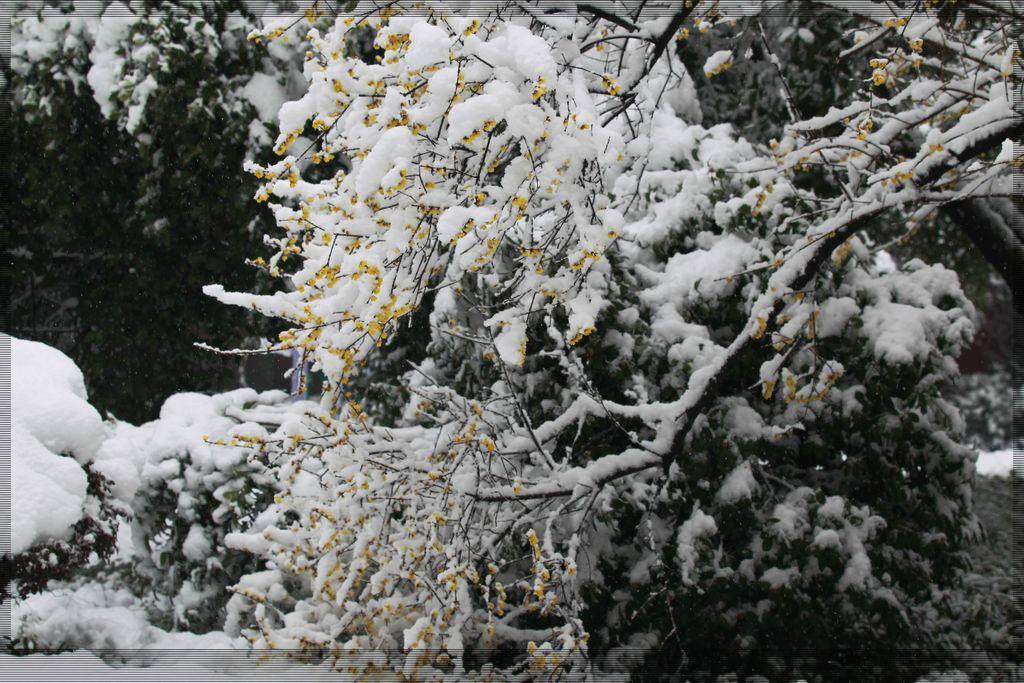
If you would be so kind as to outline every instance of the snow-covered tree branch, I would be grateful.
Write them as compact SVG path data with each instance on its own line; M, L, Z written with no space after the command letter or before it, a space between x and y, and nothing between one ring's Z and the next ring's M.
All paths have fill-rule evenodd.
M752 591L749 605L714 619L733 629L747 610L764 624L773 620L754 596L783 590L841 605L866 599L891 611L890 643L909 642L917 614L934 600L924 587L957 565L955 547L973 534L967 486L972 472L958 441L958 420L938 393L971 333L970 307L951 272L916 260L891 273L877 270L869 248L875 226L895 222L918 231L938 209L1008 197L1019 120L1011 104L1013 47L1005 26L963 27L924 5L895 10L831 3L862 23L845 58L868 60L864 86L850 102L819 117L801 118L795 101L781 139L745 141L726 126L703 128L691 79L669 44L721 22L739 22L765 46L785 90L787 66L777 61L757 13L731 17L699 4L662 16L593 8L543 15L518 2L474 18L452 15L441 6L406 16L398 3L362 21L341 17L310 29L306 96L281 108L277 162L249 164L282 229L273 258L257 264L294 284L292 291L260 296L207 287L207 294L293 323L272 348L300 348L328 378L323 403L281 450L284 491L261 526L228 542L269 559L275 569L242 582L235 608L254 605L252 639L263 646L380 652L379 667L472 669L485 651L528 646L529 658L509 671L591 671L593 666L626 666L619 648L649 648L668 635L694 643L670 624L693 618L726 584ZM408 403L399 421L371 419L347 385L376 349L403 342L404 320L428 318L430 356L407 373ZM908 514L934 531L912 551L934 563L922 585L901 545ZM373 30L376 59L364 62L346 49L350 34ZM868 494L857 478L889 477L906 491L895 498ZM709 57L702 77L711 78L742 59L729 49ZM657 595L664 626L631 621ZM305 577L309 587L285 599L280 586L286 575ZM251 38L272 41L285 27L271 25ZM292 150L309 125L315 141ZM822 635L839 629L826 615L819 624ZM604 623L595 645L590 623Z

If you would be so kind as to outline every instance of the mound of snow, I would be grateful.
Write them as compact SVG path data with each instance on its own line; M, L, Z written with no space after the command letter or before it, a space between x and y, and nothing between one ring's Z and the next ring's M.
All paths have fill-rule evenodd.
M978 474L982 476L1003 477L1009 477L1013 469L1013 448L988 452L984 451L980 452L976 464L976 470Z
M150 624L145 610L136 597L125 589L115 589L99 584L86 584L71 588L66 588L30 596L16 604L12 614L14 629L19 638L43 649L137 650L142 649L198 649L202 650L233 649L247 647L248 643L243 639L229 637L222 632L200 634L168 632Z
M104 438L104 427L100 415L88 402L83 375L73 361L61 352L42 343L12 338L12 417L19 422L46 448L54 453L73 456L78 462L85 463L92 461Z
M61 352L43 344L11 337L12 368L12 553L19 554L36 544L52 539L67 539L71 534L73 525L82 518L87 492L87 477L82 465L92 462L104 438L104 426L100 415L88 402L83 376L74 362Z
M161 481L178 475L183 469L194 471L192 476L203 476L215 471L229 471L244 461L247 449L214 444L210 441L229 439L236 434L246 434L258 428L255 423L264 420L274 423L282 419L280 412L288 408L301 409L302 404L283 404L288 396L280 391L259 392L244 388L214 395L187 392L173 395L165 400L158 419L140 426L118 423L100 452L115 457L134 457L139 479L143 482Z

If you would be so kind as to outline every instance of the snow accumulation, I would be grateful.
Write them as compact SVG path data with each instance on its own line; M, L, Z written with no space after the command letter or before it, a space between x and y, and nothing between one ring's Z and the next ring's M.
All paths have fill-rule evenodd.
M242 652L226 652L216 639L192 634L167 634L167 640L157 649L133 653L127 662L119 661L109 663L96 654L84 651L55 654L35 654L24 656L0 655L0 678L5 680L30 681L64 680L73 672L73 678L78 681L161 682L170 678L217 683L224 681L243 683L250 681L272 682L295 681L338 681L341 673L327 665L305 665L287 661L282 657L261 660Z
M72 589L61 589L33 595L17 604L12 613L14 632L31 638L39 649L65 648L68 643L89 650L118 650L131 651L145 649L165 650L172 649L240 649L247 643L242 639L231 639L222 632L213 632L200 635L188 633L170 633L150 624L146 614L135 596L123 589L115 589L99 584L85 584Z
M73 525L82 518L87 486L86 473L81 465L94 461L104 437L103 422L96 410L88 404L83 376L75 364L61 352L40 343L11 338L12 366L12 492L13 502L12 551L17 555L40 541L69 538Z
M113 111L117 88L125 56L119 53L118 48L134 22L135 18L122 3L114 2L106 10L100 21L92 25L95 35L95 42L90 57L93 65L87 75L87 80L94 93L94 97L104 116L110 116Z
M270 403L281 398L279 391L260 394L248 388L213 396L191 393L176 394L165 401L159 419L138 427L114 420L106 423L88 402L83 374L68 356L41 343L12 338L12 489L13 507L12 552L17 555L46 540L70 538L73 525L84 517L88 503L86 465L109 480L113 498L130 505L142 482L165 477L168 468L182 468L181 454L190 454L189 471L198 476L234 467L242 456L239 449L213 448L204 440L207 434L233 434L259 426L241 425L230 415L241 415L242 406L248 403ZM198 555L208 543L199 532L189 535L186 551Z
M691 584L695 581L690 577L696 569L698 554L695 546L698 540L714 535L718 530L714 518L695 507L689 519L680 526L678 533L678 543L677 558L681 572L681 578L684 583Z
M731 64L733 57L731 50L720 50L711 55L706 61L703 68L706 76L710 78L726 68Z
M53 655L36 654L23 657L0 656L0 676L7 680L54 680L65 677L73 670L76 681L165 681L169 675L184 678L189 677L212 683L227 681L238 683L249 681L337 681L340 673L326 665L289 664L277 659L265 663L215 652L194 653L182 658L180 651L150 652L143 666L136 661L116 667L110 665L94 654L85 652L70 652ZM971 679L960 671L932 673L920 679L916 683L969 683ZM176 634L192 636L196 641L189 646L190 639L176 639L171 647L212 649L203 637L190 634ZM762 680L758 677L749 677L747 681Z
M22 553L34 544L52 538L64 539L70 536L72 527L82 516L82 507L85 499L87 484L85 472L74 460L56 454L46 449L16 420L12 426L12 482L13 504L12 551L16 554Z
M976 465L976 473L981 476L1000 477L1004 478L1009 477L1014 468L1013 448L989 452L980 451ZM1020 474L1019 468L1016 473Z
M165 479L185 467L187 476L201 477L235 468L243 457L242 449L211 446L207 435L249 436L263 427L247 420L279 420L268 406L284 401L286 394L276 391L260 393L246 388L211 396L195 393L176 394L164 401L159 419L137 426L111 419L106 423L88 402L83 375L73 361L61 352L41 343L12 338L12 480L13 508L12 551L17 555L46 540L69 538L72 526L84 516L87 499L86 465L109 480L112 497L130 505L143 482ZM210 543L197 527L188 534L185 552L200 556Z
M144 482L153 478L164 479L171 469L179 469L186 464L181 462L183 454L188 454L191 461L188 466L202 473L218 469L226 469L237 463L241 453L234 449L218 448L208 443L207 436L228 434L239 427L238 422L230 417L233 412L240 411L244 404L258 401L262 398L272 398L282 392L266 392L266 396L251 389L240 389L213 396L189 392L173 395L164 402L158 419L140 426L117 423L103 450L120 453L135 452L140 480ZM203 542L195 538L192 547L197 547Z
M753 495L758 487L749 462L744 462L733 470L726 478L716 496L721 501L728 504L733 503Z
M83 375L71 359L59 351L40 343L12 338L12 371L13 417L49 450L57 453L71 455L79 462L85 463L93 460L104 438L103 424L98 412L88 404Z
M282 105L287 101L287 93L276 77L265 73L255 73L243 90L243 94L256 108L260 122L271 122L275 121Z

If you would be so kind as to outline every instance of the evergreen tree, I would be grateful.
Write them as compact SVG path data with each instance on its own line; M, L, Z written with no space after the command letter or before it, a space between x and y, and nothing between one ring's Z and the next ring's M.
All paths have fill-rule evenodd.
M196 341L240 344L266 330L254 320L229 315L200 295L201 286L215 280L236 287L268 289L272 282L256 277L243 259L257 252L270 223L251 199L254 187L235 169L269 142L266 129L283 97L287 60L256 49L244 39L255 21L241 1L166 3L137 14L116 2L99 18L59 13L52 7L14 18L12 90L13 177L12 229L13 261L12 330L66 350L85 372L95 405L131 421L154 417L163 397L182 390L218 390L237 384L237 365L192 347Z

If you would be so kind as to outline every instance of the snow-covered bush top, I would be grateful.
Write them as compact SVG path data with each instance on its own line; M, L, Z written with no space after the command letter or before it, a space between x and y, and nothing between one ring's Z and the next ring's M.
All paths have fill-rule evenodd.
M101 417L88 402L82 374L73 361L59 351L40 343L9 337L11 343L12 459L12 552L18 555L40 541L69 538L74 524L85 514L87 479L82 465L93 462L104 437L104 427Z
M157 628L205 632L222 628L231 587L242 576L261 568L258 558L225 548L225 536L248 527L271 502L278 487L273 463L253 451L253 444L267 444L268 434L304 414L311 405L292 401L285 392L241 389L211 396L195 393L176 394L165 400L158 419L138 426L111 419L104 423L86 402L81 373L65 355L42 344L14 339L14 408L16 428L14 474L15 580L37 592L49 584L51 596L36 596L20 608L16 638L22 645L47 648L118 647L150 637L146 628L127 635L122 628L104 628L95 633L77 633L122 611L130 624L144 617ZM110 610L89 617L67 613L67 626L57 629L55 611L69 602L95 602L104 589L111 595ZM97 542L103 542L97 557L89 555ZM112 505L121 517L110 516Z
M260 511L270 504L277 489L272 463L252 453L252 444L265 442L269 431L288 421L289 414L301 415L305 404L291 402L285 392L241 389L211 396L195 393L174 394L164 402L158 419L137 427L126 423L115 423L100 452L133 459L139 483L132 502L131 545L108 572L112 581L121 581L135 589L154 623L164 628L200 632L222 628L231 585L243 575L260 567L251 557L225 548L224 537L249 526Z
M73 361L59 351L45 345L4 335L2 342L11 344L11 553L10 564L14 590L21 596L44 589L49 580L67 578L97 559L104 559L113 553L118 520L126 515L137 479L131 462L102 449L107 430L99 414L88 402L83 375ZM7 585L0 587L0 595L6 596Z

